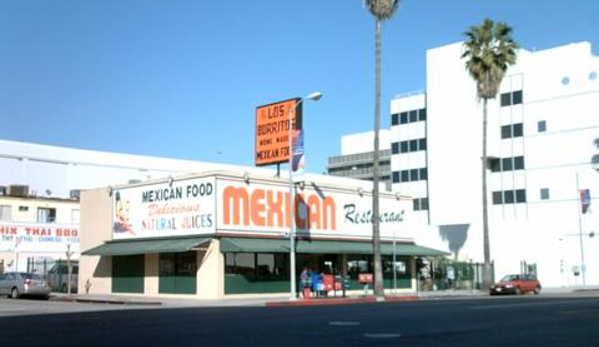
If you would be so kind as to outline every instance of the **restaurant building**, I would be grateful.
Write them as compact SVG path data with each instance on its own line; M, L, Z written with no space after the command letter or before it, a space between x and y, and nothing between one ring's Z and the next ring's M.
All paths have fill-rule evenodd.
M77 259L79 252L79 204L77 199L66 199L43 196L37 196L25 185L12 185L7 187L0 187L0 273L7 271L25 271L45 274L48 269L57 261L66 259L67 255L73 259Z
M346 280L348 290L364 290L358 275L372 273L372 208L371 183L352 179L342 179L319 175L305 176L301 182L295 182L291 195L286 178L251 175L247 172L212 171L203 173L121 186L89 190L81 192L81 249L79 286L91 294L110 294L169 295L209 299L237 296L284 293L290 293L290 263L291 199L295 218L295 279L304 267L331 275L339 281ZM380 222L385 288L403 292L416 292L416 270L419 257L443 257L445 252L414 244L414 227L410 224L411 198L383 191L380 195Z

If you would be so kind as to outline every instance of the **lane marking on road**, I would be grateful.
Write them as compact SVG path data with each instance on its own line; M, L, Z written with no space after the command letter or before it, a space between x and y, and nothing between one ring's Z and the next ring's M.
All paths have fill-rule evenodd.
M363 335L367 338L378 339L397 338L401 337L401 334L397 333L373 333L371 334L367 333Z
M357 326L361 324L359 322L349 321L331 321L330 320L329 325L336 326Z
M505 303L482 305L473 306L470 308L476 310L485 309L493 309L516 308L520 307L539 306L551 306L558 305L569 304L573 301L568 301L562 300L564 301L545 301L541 302L533 301L529 302L509 303Z

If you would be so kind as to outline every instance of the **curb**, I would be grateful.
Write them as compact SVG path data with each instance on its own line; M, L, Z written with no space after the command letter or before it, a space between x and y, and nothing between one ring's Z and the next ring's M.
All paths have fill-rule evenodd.
M402 301L415 301L421 299L417 296L403 296L399 297L385 297L383 301L375 297L355 298L347 298L315 299L301 299L294 301L266 302L264 306L271 307L298 306L311 306L334 305L352 304L375 303L395 302Z
M83 298L67 297L54 297L49 300L55 301L68 302L84 303L93 304L100 304L123 305L138 305L143 306L141 305L159 306L163 304L161 302L149 301L132 301L124 300L102 299Z

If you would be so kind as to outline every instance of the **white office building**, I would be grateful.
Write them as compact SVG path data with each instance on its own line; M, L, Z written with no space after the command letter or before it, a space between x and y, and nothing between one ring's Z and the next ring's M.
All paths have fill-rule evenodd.
M589 42L582 42L539 51L520 50L517 64L509 69L496 100L489 100L488 147L489 164L488 181L491 257L495 265L495 278L511 273L535 271L545 287L599 285L599 237L592 236L599 231L599 174L591 164L591 159L599 150L593 142L599 137L599 58L593 54ZM416 239L429 245L446 244L456 259L483 262L482 213L482 104L476 99L476 86L464 67L462 42L427 50L427 78L426 91L396 97L391 103L391 165L393 189L414 197L415 214L423 227Z

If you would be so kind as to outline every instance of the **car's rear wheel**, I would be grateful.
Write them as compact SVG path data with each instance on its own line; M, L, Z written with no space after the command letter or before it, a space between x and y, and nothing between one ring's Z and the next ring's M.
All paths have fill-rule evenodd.
M541 287L540 286L536 286L534 289L534 293L535 295L539 295L541 291Z
M520 295L521 293L521 291L519 287L516 287L514 291L515 295Z
M13 299L17 299L19 296L19 292L17 288L13 288L11 291L11 298Z

